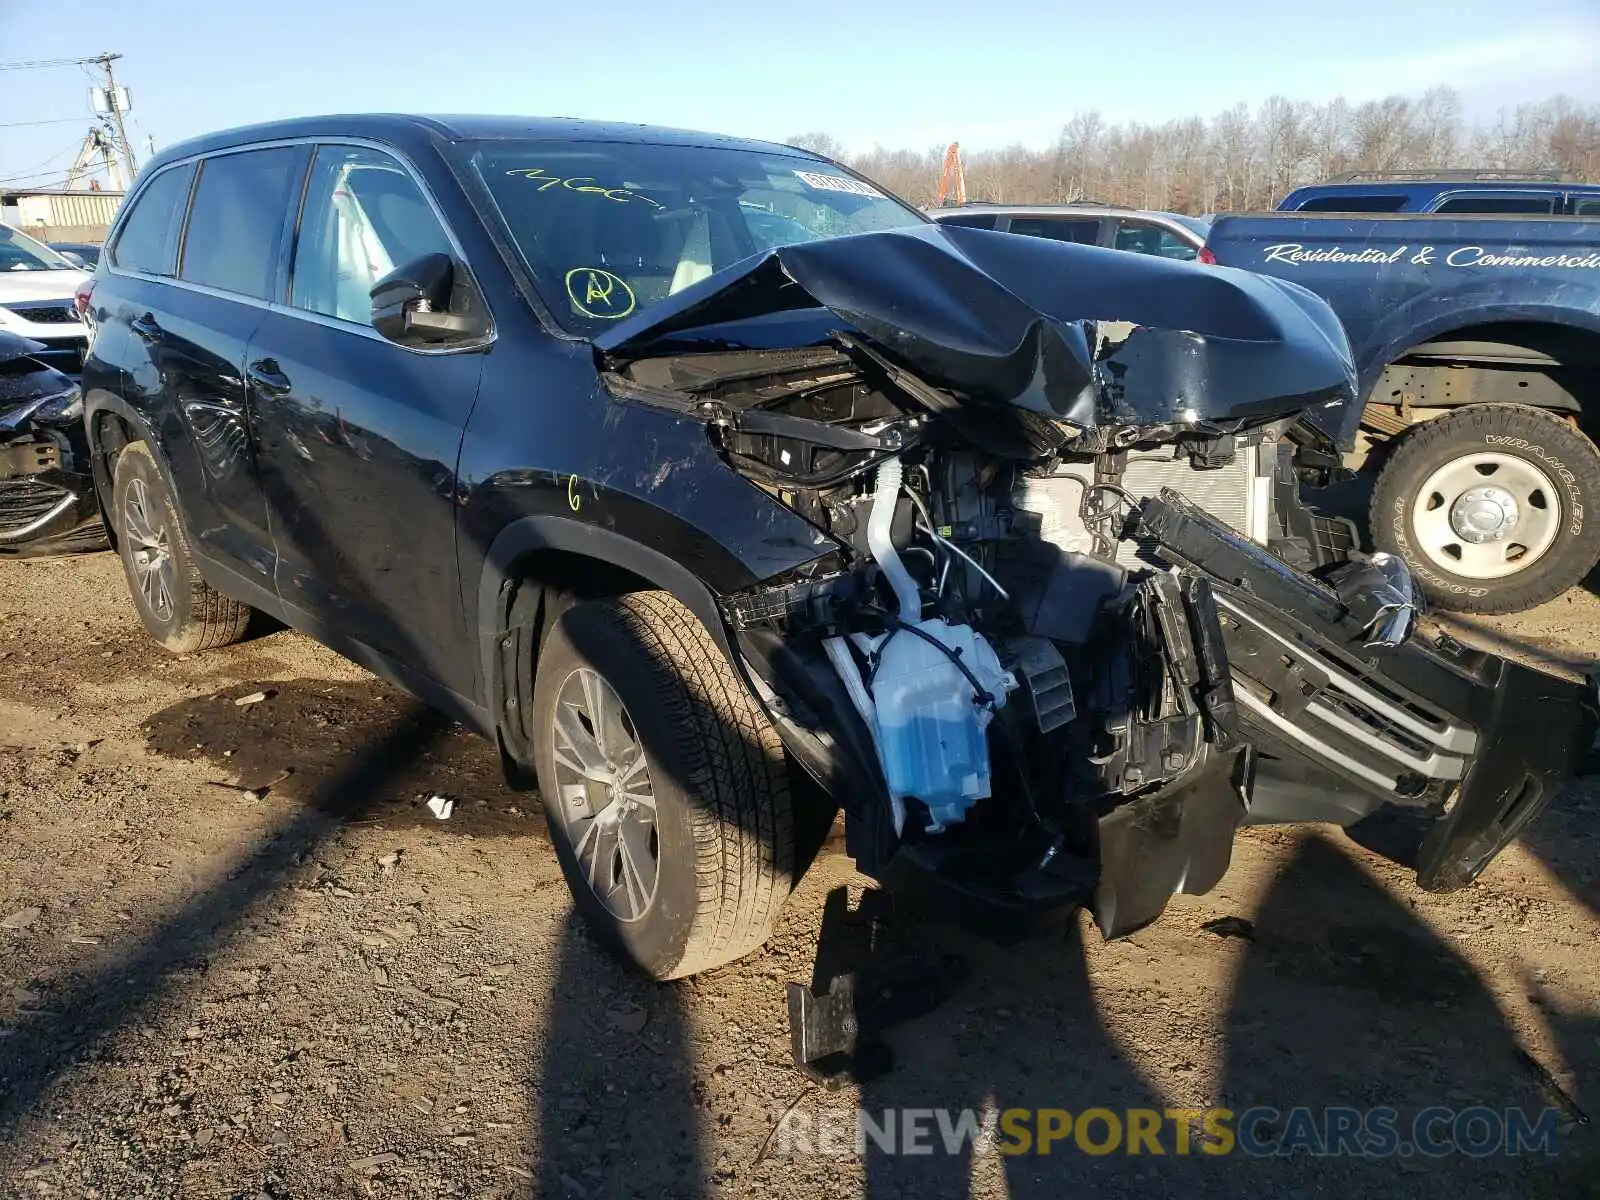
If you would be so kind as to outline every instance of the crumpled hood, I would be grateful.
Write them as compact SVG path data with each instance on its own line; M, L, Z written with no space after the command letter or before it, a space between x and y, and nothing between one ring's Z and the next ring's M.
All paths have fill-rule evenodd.
M0 363L8 362L44 351L48 348L43 344L20 335L0 330Z
M1285 415L1305 407L1317 425L1336 432L1338 411L1354 397L1355 373L1343 331L1327 303L1300 286L1244 271L930 222L927 226L847 236L780 248L743 260L653 305L593 339L598 348L614 358L644 358L669 341L682 344L688 331L704 331L708 343L720 340L712 328L792 310L824 308L890 360L964 401L1013 405L1082 426L1164 424ZM1095 360L1096 322L1134 325L1121 343Z
M70 377L31 357L47 348L38 342L0 330L0 441L16 433L47 404L76 389Z

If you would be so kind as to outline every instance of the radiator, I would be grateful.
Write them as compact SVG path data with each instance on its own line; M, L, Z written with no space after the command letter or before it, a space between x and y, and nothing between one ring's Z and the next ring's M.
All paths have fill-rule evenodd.
M1138 497L1154 495L1164 487L1171 488L1219 519L1264 544L1268 533L1271 478L1260 470L1262 457L1257 447L1241 442L1233 462L1221 468L1203 471L1193 469L1187 456L1173 458L1171 447L1148 451L1129 451L1120 487ZM1093 553L1093 538L1078 514L1084 489L1094 481L1093 462L1067 462L1049 476L1023 478L1013 498L1014 507L1039 516L1041 537L1069 551ZM1118 543L1117 562L1129 567L1160 564L1152 543L1141 539Z

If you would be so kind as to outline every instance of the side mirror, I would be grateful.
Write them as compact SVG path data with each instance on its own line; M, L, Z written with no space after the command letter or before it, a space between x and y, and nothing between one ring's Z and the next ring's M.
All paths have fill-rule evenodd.
M455 289L455 263L448 254L430 253L399 267L371 287L371 325L385 338L403 345L448 343L471 337L480 332L480 320L450 312Z

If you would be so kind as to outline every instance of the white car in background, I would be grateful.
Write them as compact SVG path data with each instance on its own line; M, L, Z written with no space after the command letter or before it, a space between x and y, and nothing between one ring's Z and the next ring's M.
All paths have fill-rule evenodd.
M11 227L0 225L0 330L38 342L45 348L33 356L72 377L80 375L88 331L75 306L74 293L90 274L53 249Z
M958 207L928 209L928 215L944 224L978 228L1110 248L1186 261L1194 260L1205 243L1210 219L1163 211L1130 209L1122 206L1078 201L1060 205L1007 205L976 201Z

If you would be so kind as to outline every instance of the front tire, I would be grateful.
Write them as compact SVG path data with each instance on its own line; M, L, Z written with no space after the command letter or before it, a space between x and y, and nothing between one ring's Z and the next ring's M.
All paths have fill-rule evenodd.
M203 579L195 563L175 503L146 443L133 441L120 450L113 479L111 519L118 525L118 548L133 603L142 624L155 640L172 653L191 653L233 644L244 638L253 609L220 593Z
M794 831L787 767L776 733L699 620L670 594L655 591L578 604L559 617L540 655L534 689L536 764L549 830L575 901L595 935L653 979L689 976L739 957L765 942L791 885Z
M1370 511L1374 546L1403 557L1433 604L1444 609L1485 614L1517 612L1551 600L1580 581L1600 557L1600 521L1591 516L1600 500L1600 452L1579 430L1552 413L1514 405L1484 405L1465 408L1422 425L1402 436L1377 479Z

